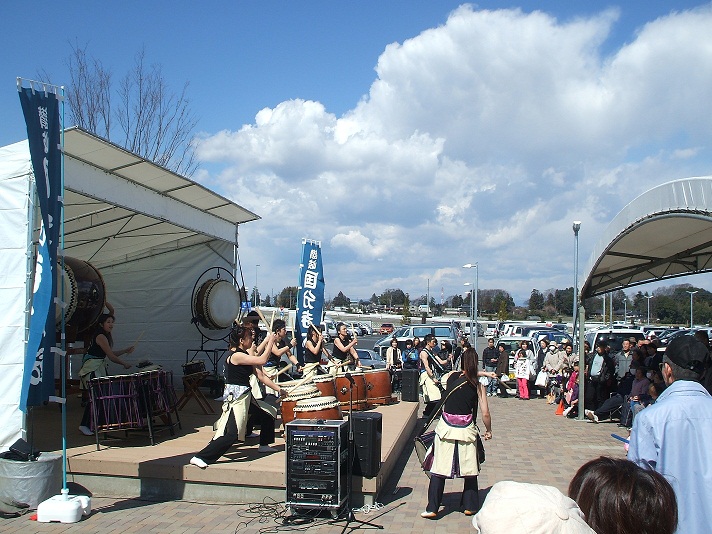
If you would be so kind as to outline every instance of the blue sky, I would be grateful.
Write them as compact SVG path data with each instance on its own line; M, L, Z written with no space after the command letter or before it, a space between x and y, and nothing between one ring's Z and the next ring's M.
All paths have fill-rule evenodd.
M0 146L26 138L14 77L34 78L46 71L57 84L69 84L66 63L72 42L84 47L119 79L132 64L135 53L144 46L147 60L158 64L176 91L188 80L193 109L199 119L196 131L201 168L193 177L264 217L241 228L240 253L248 286L257 263L262 293L296 284L301 237L322 240L328 294L367 298L388 288L400 288L417 297L429 290L436 299L463 292L470 276L460 265L480 261L480 288L505 288L521 303L532 291L571 286L573 269L571 220L581 219L581 280L598 235L626 203L653 186L673 179L711 174L712 7L701 2L484 2L463 5L446 1L282 2L123 2L109 8L102 2L5 3L3 17ZM700 285L705 277L678 280Z

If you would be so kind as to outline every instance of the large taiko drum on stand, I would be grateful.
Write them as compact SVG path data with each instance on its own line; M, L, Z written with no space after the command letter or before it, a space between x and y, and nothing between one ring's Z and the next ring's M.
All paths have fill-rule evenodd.
M231 282L223 279L208 279L203 283L195 294L193 305L193 311L198 322L205 328L215 330L230 328L240 312L240 299L238 291Z
M343 420L343 415L338 400L332 396L325 396L297 401L294 409L295 419L301 419L330 420Z
M386 369L374 369L364 371L366 383L367 404L369 406L388 404L392 403L392 388L390 372Z
M312 378L312 381L315 387L319 390L322 397L336 397L336 389L334 377L330 375L319 375Z
M302 384L304 385L290 388L287 396L282 399L281 408L282 423L285 425L295 419L294 410L298 401L319 397L319 390L312 384Z
M64 311L65 328L71 342L77 333L82 333L93 326L104 309L106 298L106 291L103 279L99 271L88 262L70 257L65 257L63 270L59 262L57 269L57 298L62 298L66 304ZM57 330L61 330L62 312L62 306L56 306L55 311Z
M350 375L354 382L353 386L350 385L350 380L343 374L337 375L335 379L336 391L336 397L339 401L341 406L348 410L350 404L352 410L364 410L367 408L366 391L366 384L365 377L363 372L351 372ZM352 392L349 391L352 387Z

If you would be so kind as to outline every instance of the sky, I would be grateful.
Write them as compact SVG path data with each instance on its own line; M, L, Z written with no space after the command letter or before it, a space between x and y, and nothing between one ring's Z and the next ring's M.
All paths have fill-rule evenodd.
M435 301L466 292L476 273L461 266L477 262L479 289L505 289L522 305L533 290L572 287L574 277L574 219L582 222L579 238L579 286L590 272L591 253L607 225L624 206L652 187L680 178L712 175L712 4L692 1L544 2L358 1L288 1L122 2L112 6L94 1L13 3L3 3L0 68L0 146L27 138L15 84L16 76L32 79L47 73L55 84L69 84L67 61L73 46L84 47L120 80L143 47L147 61L158 64L174 91L188 82L192 110L198 118L195 142L200 167L192 178L261 216L239 228L239 254L246 286L257 284L263 296L297 284L302 237L322 242L327 297L367 298L396 287L415 297L428 293ZM703 275L666 281L706 287L711 278ZM654 284L628 289L652 291Z

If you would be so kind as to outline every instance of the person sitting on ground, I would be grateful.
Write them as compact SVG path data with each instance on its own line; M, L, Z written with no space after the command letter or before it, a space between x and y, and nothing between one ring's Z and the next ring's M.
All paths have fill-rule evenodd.
M622 378L616 391L598 407L594 410L586 409L584 413L587 419L597 423L603 420L610 419L613 412L620 409L630 396L633 382L633 377L629 374ZM638 364L633 364L636 368Z
M563 396L563 400L565 408L562 415L573 418L577 416L579 407L579 385L578 381L579 369L579 363L574 361L574 369L568 379Z
M568 491L569 497L575 500L583 513L588 524L597 534L674 534L678 525L677 499L671 485L664 477L653 470L640 467L634 463L624 459L601 457L581 466L570 482Z

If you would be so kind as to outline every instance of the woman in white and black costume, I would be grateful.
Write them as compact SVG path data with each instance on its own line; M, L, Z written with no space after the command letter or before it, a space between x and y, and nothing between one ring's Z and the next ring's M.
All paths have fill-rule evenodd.
M296 346L297 341L293 338L289 343L286 341L287 329L285 321L281 319L276 319L272 325L272 329L273 333L276 337L270 353L268 361L264 364L264 371L270 377L279 381L277 375L281 369L281 358L286 355L289 361L301 372L301 367L297 358L291 353L291 349ZM272 394L275 392L271 389L267 387L267 393Z
M248 354L253 345L254 330L240 325L233 328L230 337L230 353L226 360L226 380L223 413L217 424L217 429L213 438L204 449L199 452L191 459L190 463L204 469L209 465L215 463L237 440L244 441L248 424L248 417L254 417L260 426L260 441L259 452L276 452L270 445L274 442L275 430L275 420L270 414L260 408L252 398L249 377L254 373L261 382L278 392L281 398L287 393L262 372L262 366L270 356L275 336L267 333L266 344L261 354L253 355Z
M304 378L310 378L317 374L325 374L320 365L322 352L329 356L328 352L325 347L323 333L312 324L308 327L307 334L307 338L305 342L305 347L304 358L305 362L304 371Z
M469 347L462 355L463 371L454 371L446 376L447 387L445 392L446 400L440 420L435 429L435 438L433 446L434 459L430 471L431 475L428 492L428 504L421 516L430 519L436 519L443 495L446 478L464 478L464 487L461 500L465 515L473 515L479 510L478 485L477 477L481 468L477 459L476 439L478 432L475 422L479 404L485 429L482 439L487 440L492 439L492 426L485 388L478 380L478 358L475 350Z
M332 374L336 374L339 370L345 370L351 367L360 367L361 363L356 351L355 347L358 341L356 336L352 339L348 332L346 324L342 322L337 324L337 336L334 340L332 355L332 363L336 365L332 368Z

